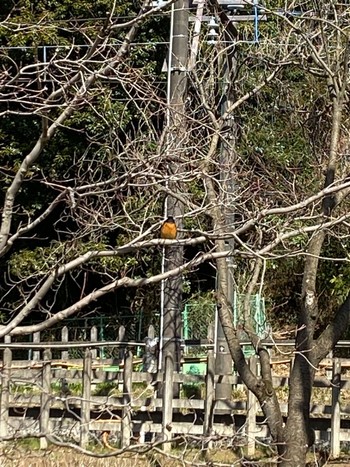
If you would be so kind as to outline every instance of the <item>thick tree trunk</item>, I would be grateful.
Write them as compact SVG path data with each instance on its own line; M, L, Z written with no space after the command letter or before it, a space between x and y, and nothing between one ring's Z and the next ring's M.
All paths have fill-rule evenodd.
M284 467L301 467L305 465L307 449L314 443L314 435L309 423L309 415L311 395L315 372L309 355L302 353L296 355L290 381L290 389L288 405L289 412L286 427L286 449L281 464Z
M314 434L310 427L310 404L315 371L323 352L318 352L321 348L314 339L315 328L319 313L316 286L320 257L326 236L325 230L321 230L311 238L307 251L308 255L305 261L302 290L302 298L296 341L296 356L290 379L290 388L288 406L288 418L286 426L286 452L281 463L282 467L301 467L305 466L307 450L314 442ZM329 186L334 182L338 161L338 148L340 136L342 112L346 84L346 80L343 76L342 86L333 102L332 126L329 157L325 181L325 187ZM330 216L337 203L337 198L333 195L324 199L322 210L325 217ZM326 344L323 349L328 351L332 348L329 344L335 344L334 334L330 325L329 338L327 343L326 333L323 333L323 340ZM336 320L345 320L349 306L344 305L336 315ZM346 53L346 62L349 53ZM340 337L339 331L336 336Z

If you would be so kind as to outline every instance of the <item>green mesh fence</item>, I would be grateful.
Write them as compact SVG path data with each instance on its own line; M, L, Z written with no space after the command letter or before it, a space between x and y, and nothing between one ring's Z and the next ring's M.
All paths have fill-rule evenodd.
M198 303L186 304L183 314L183 339L206 339L208 332L208 326L215 321L216 308L214 303L208 303L204 305ZM264 299L258 294L250 296L250 310L248 318L253 326L258 337L264 337L268 328L268 324L265 312L265 304ZM244 302L246 295L234 293L233 310L234 325L239 329L243 328L245 320L244 313ZM242 330L242 337L245 337L243 329Z
M234 324L237 330L239 339L245 341L250 340L244 330L244 324L248 319L255 332L258 337L263 338L268 334L269 326L266 318L264 298L257 294L251 296L249 302L249 315L244 317L244 303L246 296L245 294L239 294L235 293L233 306ZM244 354L248 357L251 355L255 354L254 348L249 345L243 347Z
M59 325L44 331L40 332L40 341L45 342L60 342L62 339L62 330L65 325L68 329L68 338L69 342L79 342L90 341L91 337L91 328L96 327L97 331L97 341L117 341L119 337L118 332L120 327L124 325L125 331L125 340L141 342L148 332L143 327L143 313L131 314L128 309L128 313L120 312L114 316L101 316L81 318L77 318L65 320ZM103 347L98 349L98 356L101 358L119 358L119 349L115 347ZM71 359L78 359L83 357L84 349L72 348L68 349L68 357ZM61 350L53 350L53 358L60 358L61 354ZM32 358L32 351L28 351L28 359Z
M256 334L260 337L264 337L266 332L268 328L268 323L266 318L265 307L265 303L264 298L257 294L251 296L249 306L249 313L248 317L244 317L244 303L246 296L245 294L239 294L235 293L234 296L233 310L234 318L234 325L237 327L243 326L246 320L249 319L254 329Z
M262 338L265 337L269 328L265 311L265 300L258 294L250 296L249 311L249 316L244 318L244 301L247 295L234 293L233 308L233 314L234 324L238 331L239 338L242 340L249 340L244 330L244 323L248 318L257 335ZM208 328L210 324L215 322L215 318L216 308L214 303L198 304L195 303L186 305L183 314L183 339L206 339L208 334ZM252 346L244 346L244 352L248 357L253 351Z
M187 340L188 339L206 339L208 334L208 329L209 325L215 322L215 315L216 309L215 304L205 304L204 306L200 303L186 304L183 313L183 338Z
M65 320L58 326L41 332L40 337L41 342L61 342L62 327L67 326L68 330L68 340L77 342L82 341L91 341L91 329L94 325L97 330L97 341L118 341L118 331L121 325L125 327L125 340L130 341L142 342L147 335L147 329L150 324L154 326L156 336L159 336L159 327L160 315L153 314L152 324L149 317L145 317L142 311L132 314L129 309L116 311L115 316L98 316ZM185 306L183 313L183 339L206 339L208 334L208 328L210 324L215 322L215 304L208 302L203 303L192 303ZM258 295L252 295L250 299L250 319L258 336L264 338L268 329L268 324L266 319L264 299ZM243 306L245 295L235 293L233 306L234 324L239 331L241 340L246 339L243 327L244 323ZM119 348L103 347L98 350L98 357L103 358L119 358ZM70 348L68 354L70 359L82 358L84 350ZM33 352L22 350L20 358L32 358ZM61 350L55 350L53 357L60 358ZM25 336L25 340L31 340L32 336ZM249 346L244 352L249 355Z

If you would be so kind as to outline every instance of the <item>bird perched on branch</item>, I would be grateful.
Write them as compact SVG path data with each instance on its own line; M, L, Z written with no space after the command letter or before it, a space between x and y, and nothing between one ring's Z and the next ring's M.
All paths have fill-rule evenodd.
M163 223L160 230L160 237L163 239L176 239L177 233L177 227L174 218L170 215Z

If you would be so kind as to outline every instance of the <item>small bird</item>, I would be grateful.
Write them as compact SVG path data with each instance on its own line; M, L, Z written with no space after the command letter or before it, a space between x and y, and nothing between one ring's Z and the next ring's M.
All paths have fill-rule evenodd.
M170 215L163 223L160 230L160 237L163 239L176 239L177 233L177 227L174 218Z

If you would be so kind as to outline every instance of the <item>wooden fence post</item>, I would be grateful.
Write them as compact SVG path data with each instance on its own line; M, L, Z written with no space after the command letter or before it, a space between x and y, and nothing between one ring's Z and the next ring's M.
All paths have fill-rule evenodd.
M152 339L156 338L155 337L155 329L153 325L149 325L148 329L147 336L148 337Z
M12 362L12 352L10 348L5 348L3 352L3 365L1 382L0 405L0 436L7 436L8 434L9 408L10 388L11 366Z
M123 399L122 422L121 428L122 440L122 448L128 447L130 444L132 428L131 415L131 409L132 383L133 357L132 351L126 351L124 359L123 386Z
M97 342L98 338L98 330L96 326L92 326L90 332L90 341L93 342ZM94 359L98 358L97 357L97 348L95 347L93 347L91 351L92 357Z
M122 324L118 329L118 341L121 342L125 341L125 328ZM118 358L119 356L119 362L122 362L125 356L125 346L124 344L119 346L119 353Z
M43 355L42 380L41 402L40 419L40 429L41 433L46 434L50 433L50 410L51 388L51 359L52 357L50 349L45 349ZM47 449L48 443L46 437L40 437L40 449Z
M148 383L152 383L153 377L157 372L159 364L158 359L159 359L158 344L158 339L155 339L155 332L154 328L151 324L148 328L148 332L147 336L144 340L145 346L143 350L142 362L143 370L141 371L149 373L147 379Z
M32 356L32 360L35 361L39 361L40 359L40 350L33 350ZM40 332L36 332L32 334L33 338L33 343L40 343Z
M66 326L64 326L61 331L61 339L62 343L68 343L69 341L69 334L68 327ZM68 348L67 346L67 350L63 350L61 353L61 359L64 360L68 360L69 358L69 353Z
M247 439L247 454L250 458L255 455L255 446L256 424L257 402L255 395L252 392L248 390L247 405L246 431ZM250 369L255 376L257 373L257 359L255 355L250 357L249 362Z
M92 359L91 350L87 348L84 355L83 370L83 389L81 405L80 424L80 447L85 448L89 441L89 432L90 416L91 394L92 368Z
M117 359L119 367L122 362L124 361L126 353L126 348L125 344L118 346L118 355ZM125 342L125 328L122 324L118 329L118 342ZM117 375L118 389L123 391L123 381L124 373L121 372L120 368L119 369L119 371Z
M162 399L163 404L162 431L162 440L165 441L171 440L172 409L173 391L174 367L174 361L172 356L168 354L165 358L165 366L163 376L163 384ZM167 452L171 451L171 442L167 442L163 444L163 451Z
M293 374L292 373L295 361L294 353L290 359L289 370L289 375Z
M215 364L214 349L210 348L208 351L207 361L206 384L206 397L204 403L204 415L203 432L204 436L210 436L212 428L215 398ZM214 328L212 324L208 330L208 338L209 342L214 342Z
M326 366L326 375L327 379L332 380L333 376L333 366L334 362L333 357L333 350L327 354L326 359L328 359L332 360L332 366Z
M335 459L339 457L340 453L340 424L341 420L340 411L340 394L341 372L341 361L336 357L333 361L332 394L332 404L331 427L331 457Z

